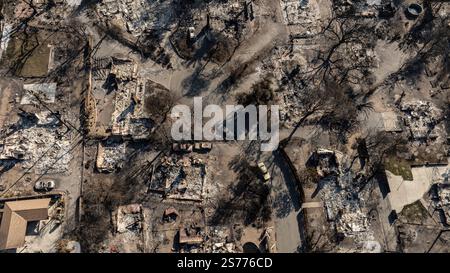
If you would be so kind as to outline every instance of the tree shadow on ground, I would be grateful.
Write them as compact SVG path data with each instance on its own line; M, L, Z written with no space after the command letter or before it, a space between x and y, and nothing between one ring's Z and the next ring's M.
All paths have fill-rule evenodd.
M291 212L293 209L293 205L288 192L279 192L275 197L273 201L273 206L275 210L275 213L276 217L280 218L284 218L288 216Z

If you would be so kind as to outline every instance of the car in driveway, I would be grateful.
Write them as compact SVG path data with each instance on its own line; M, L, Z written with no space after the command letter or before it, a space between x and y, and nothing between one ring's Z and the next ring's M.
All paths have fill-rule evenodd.
M209 152L212 148L212 143L208 142L198 142L194 144L194 151L201 152Z
M55 185L55 181L51 180L40 180L35 183L34 188L35 191L50 191L54 189L56 184Z
M258 165L258 167L262 175L265 182L268 182L271 178L270 174L266 166L263 162L259 162Z
M193 145L189 143L173 143L172 148L172 149L174 152L185 153L189 153L193 151Z

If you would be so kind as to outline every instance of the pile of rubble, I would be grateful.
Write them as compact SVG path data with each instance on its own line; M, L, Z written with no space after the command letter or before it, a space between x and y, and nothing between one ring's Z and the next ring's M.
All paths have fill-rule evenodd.
M353 238L357 248L362 246L365 242L374 240L373 233L370 228L368 214L363 212L363 206L361 203L365 200L360 196L364 194L358 194L353 187L346 188L339 185L339 178L336 180L327 181L322 190L321 198L324 204L328 220L334 225L338 237L343 238Z
M113 74L115 78L121 81L132 81L137 79L137 70L138 68L136 63L130 60L126 59L111 58L111 67L110 74Z
M189 226L180 228L179 233L179 243L181 244L194 245L198 245L203 243L204 239L204 235L201 228L191 225Z
M316 0L299 0L295 1L291 0L280 0L284 20L285 24L290 26L294 26L299 29L295 29L294 35L300 35L304 38L308 37L312 37L320 31L320 25L319 23L321 18L319 9L319 5Z
M124 162L126 158L126 142L120 143L111 142L101 143L101 141L98 145L97 157L96 162L96 167L98 171L103 172L113 172L116 170L121 169Z
M254 19L253 10L253 6L252 1L233 0L233 1L222 2L218 1L209 5L208 6L208 11L210 18L210 24L212 28L218 31L230 31L228 25L230 22L234 21L240 24L242 29L245 21L250 21ZM237 35L246 35L244 32Z
M211 54L211 60L216 63L222 63L232 56L234 47L235 49L243 37L249 37L254 30L249 23L254 19L253 10L253 5L251 1L234 0L225 2L217 1L206 4L204 8L197 8L190 11L189 18L182 21L170 38L171 43L177 54L181 58L187 60L204 56L208 50Z
M205 251L208 253L236 253L236 246L229 234L230 232L229 227L220 227L211 227L209 231L209 237L208 235L209 240L205 244Z
M134 253L143 251L143 243L145 223L145 219L142 206L141 204L131 204L120 206L112 212L112 218L113 232L109 233L106 239L102 242L99 252L102 253Z
M276 100L280 102L280 120L286 128L292 128L299 120L304 110L299 106L304 105L303 100L303 95L308 92L307 87L309 83L302 80L302 73L309 71L314 67L311 64L311 56L310 52L316 51L317 43L316 39L300 38L291 37L291 45L284 47L280 47L272 50L271 57L263 60L263 64L260 70L270 72L280 84L280 92L276 92ZM265 74L259 77L264 78Z
M363 212L365 191L358 191L355 187L352 171L348 169L350 162L342 153L324 149L318 149L312 156L313 165L315 166L321 179L319 183L321 188L320 195L323 202L326 213L327 219L335 229L338 237L343 238L347 237L355 239L356 247L361 247L366 241L374 241L373 233L370 229L369 220L367 214Z
M28 124L29 127L18 128L7 134L0 146L0 160L19 160L23 161L22 167L28 172L33 171L38 174L49 173L64 173L69 171L69 164L72 158L71 150L72 148L70 136L67 136L66 132L62 132L62 127L56 127L53 119L49 113L42 112L37 114L38 119L38 123ZM48 121L51 126L45 126ZM38 125L39 123L45 125Z
M206 166L202 161L202 160L194 156L189 157L185 157L173 155L174 156L166 156L162 157L160 164L156 169L153 175L150 187L154 190L158 190L164 192L166 197L169 198L186 200L201 201L203 197L203 186L206 180Z
M218 242L220 243L215 243L212 245L212 249L211 253L236 253L235 249L235 245L234 243L230 243Z
M319 148L312 154L308 161L308 164L314 165L319 176L323 178L332 175L339 175L340 171L340 167L339 163L343 156L342 152L337 152L327 149Z
M142 209L141 205L137 204L132 204L124 206L120 206L117 211L116 219L117 233L124 233L128 232L139 233L142 231L143 225L142 227L143 218Z
M353 212L347 212L343 213L337 220L336 226L338 234L341 234L346 237L357 236L368 231L369 226L369 222L367 217L368 216L364 214L359 210ZM367 240L366 238L363 239Z
M133 62L127 61L123 61L119 63L113 63L111 69L110 74L113 75L118 84L113 103L114 110L111 117L112 135L123 136L130 136L134 139L145 139L149 137L152 124L151 120L145 112L143 104L145 92L145 84L140 82L136 75L137 73L137 65Z
M443 116L441 109L440 110L430 102L426 101L416 100L418 101L405 102L400 105L400 110L406 114L406 123L410 130L413 139L418 140L435 139L440 136L439 131L436 127L442 120Z
M350 14L354 16L363 17L375 17L379 14L379 9L390 1L380 0L366 0L368 1L362 0L333 0L334 10L338 15L348 15Z
M45 103L55 103L55 98L57 83L37 83L35 84L24 84L23 89L24 87L24 93L22 98L19 104L33 104L37 105L42 102Z
M111 0L101 1L97 6L98 13L108 20L117 24L118 24L132 34L137 36L148 29L155 29L164 27L164 23L166 23L170 15L172 1L163 1L151 2L143 0L136 1L132 0L121 0L119 1Z
M300 118L302 113L302 109L297 106L302 104L296 104L299 102L299 98L297 97L296 93L291 90L287 90L287 92L283 92L279 95L282 97L281 100L283 103L283 107L280 108L280 121L284 124L282 125L288 128L293 128Z
M450 171L448 170L444 175L444 179L443 183L437 183L436 186L436 197L434 203L434 207L438 210L442 211L445 217L445 220L446 224L450 224L450 185L448 179L449 179Z
M128 82L119 84L119 88L116 92L114 100L113 105L114 110L111 116L111 120L112 132L113 135L128 135L130 131L130 126L129 128L132 113L134 112L134 108L136 104L132 98L132 94L136 89L137 87L135 82Z
M29 20L31 18L36 19L41 25L44 24L48 25L53 26L61 22L72 10L68 6L63 3L66 1L62 0L51 1L43 0L30 2L28 1L21 0L19 1L12 2L8 4L14 7L12 15L14 19L14 21L19 23L27 19L31 22L27 22L31 25L38 23L33 20Z

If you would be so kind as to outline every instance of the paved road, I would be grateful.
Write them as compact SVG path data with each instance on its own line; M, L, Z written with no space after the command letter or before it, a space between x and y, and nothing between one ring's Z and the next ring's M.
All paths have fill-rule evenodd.
M301 239L299 226L297 218L300 208L300 199L298 191L297 191L294 178L290 170L282 157L279 153L274 152L273 156L268 161L272 161L270 168L272 172L272 196L274 204L273 215L275 224L275 228L277 243L277 251L283 253L291 253L296 252L301 245Z

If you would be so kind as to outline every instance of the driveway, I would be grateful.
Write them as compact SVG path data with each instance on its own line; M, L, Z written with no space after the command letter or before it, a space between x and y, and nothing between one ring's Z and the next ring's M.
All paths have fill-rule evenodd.
M300 197L295 184L296 183L291 171L282 157L278 152L274 152L270 160L272 160L270 167L272 174L273 219L274 219L277 244L277 251L281 253L292 253L297 251L301 245L301 237L299 224L297 218L300 211Z

